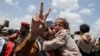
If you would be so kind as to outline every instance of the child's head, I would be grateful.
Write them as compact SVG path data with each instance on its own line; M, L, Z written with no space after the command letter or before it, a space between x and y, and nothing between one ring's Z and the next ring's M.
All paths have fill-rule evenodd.
M56 31L57 32L62 29L68 29L69 31L69 24L65 18L59 18L55 21L54 26L54 28Z

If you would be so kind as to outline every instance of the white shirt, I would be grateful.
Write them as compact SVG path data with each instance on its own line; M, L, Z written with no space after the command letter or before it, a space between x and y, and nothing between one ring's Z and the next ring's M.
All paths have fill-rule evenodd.
M0 38L0 52L1 54L5 41L1 36Z

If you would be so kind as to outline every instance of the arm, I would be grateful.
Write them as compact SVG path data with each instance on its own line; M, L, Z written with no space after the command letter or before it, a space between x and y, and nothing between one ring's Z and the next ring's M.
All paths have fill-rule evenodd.
M0 33L2 33L2 29L5 27L2 25L0 25Z
M42 1L40 6L40 12L38 14L35 14L35 16L32 17L32 21L31 21L31 31L30 33L29 36L26 37L26 39L19 46L18 48L15 49L18 49L14 55L18 54L17 56L30 56L31 54L34 56L34 54L36 54L35 52L37 52L37 50L32 50L32 49L34 49L34 44L38 36L43 32L46 26L45 21L46 21L47 16L49 15L51 9L48 9L47 13L43 15L43 2ZM32 53L31 50L32 50ZM30 52L31 52L31 53Z
M31 22L31 35L28 42L26 45L30 49L26 51L32 50L33 52L31 52L33 55L34 56L35 52L38 52L36 50L32 50L32 49L36 49L34 48L33 43L35 43L35 42L39 35L40 36L41 33L43 32L45 29L46 28L46 22L45 21L46 21L46 19L50 12L51 11L51 9L48 9L48 11L47 11L48 12L43 15L43 2L42 1L40 6L40 11L39 14L36 14L35 16L32 17L32 22ZM31 48L33 48L31 49Z
M92 38L91 34L89 33L84 33L81 38L87 43L90 43Z
M61 31L60 33L56 35L56 36L53 40L49 41L44 41L43 46L43 50L48 50L46 51L59 48L65 45L67 40L67 34L69 34L65 31Z
M43 32L46 27L46 23L45 22L51 10L50 7L47 12L47 14L46 12L43 16L43 1L40 6L40 10L39 13L35 14L36 15L32 17L31 28L31 34L30 41L33 41L34 42L39 35Z

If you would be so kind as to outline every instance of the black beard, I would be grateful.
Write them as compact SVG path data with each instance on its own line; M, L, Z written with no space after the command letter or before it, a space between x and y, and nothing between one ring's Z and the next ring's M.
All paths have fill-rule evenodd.
M21 35L24 35L26 33L24 32L20 32Z

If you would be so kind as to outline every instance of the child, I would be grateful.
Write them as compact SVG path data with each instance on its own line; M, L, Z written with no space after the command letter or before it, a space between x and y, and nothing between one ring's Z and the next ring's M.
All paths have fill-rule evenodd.
M58 18L54 24L54 30L56 31L55 38L52 40L48 41L44 41L43 46L43 50L49 51L50 50L55 49L53 50L58 49L60 53L60 55L58 56L81 56L81 55L77 46L72 38L70 37L69 32L69 23L63 18Z

